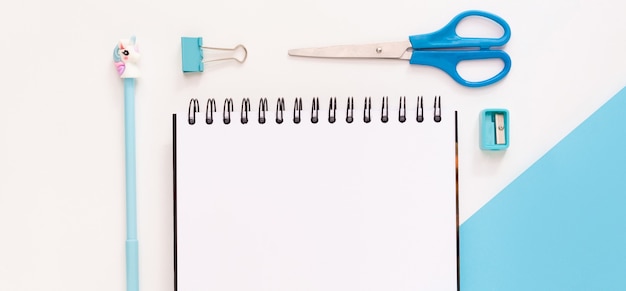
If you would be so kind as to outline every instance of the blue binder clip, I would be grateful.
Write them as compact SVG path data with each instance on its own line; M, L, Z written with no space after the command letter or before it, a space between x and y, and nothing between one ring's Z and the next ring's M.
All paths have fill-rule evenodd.
M481 111L480 116L480 148L483 150L503 150L509 147L509 112L505 109L486 109Z
M182 59L182 69L183 73L198 72L204 72L204 63L216 61L228 60L230 59L238 61L239 63L243 63L247 57L247 49L241 44L233 48L220 48L203 46L203 41L202 37L181 37ZM211 59L209 60L204 60L204 55L203 50L211 50L228 51L233 52L233 55L225 57ZM242 53L236 54L237 51L241 51Z

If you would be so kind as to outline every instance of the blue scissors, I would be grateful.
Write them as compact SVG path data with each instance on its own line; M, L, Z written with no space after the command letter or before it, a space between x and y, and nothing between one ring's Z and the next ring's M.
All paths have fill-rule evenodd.
M504 78L510 70L511 60L508 54L501 50L492 50L491 47L503 47L510 39L510 27L503 18L487 12L474 10L463 12L456 16L443 28L433 33L409 36L409 41L370 44L364 45L347 45L313 48L295 49L287 51L289 55L294 56L325 58L372 58L409 60L410 64L434 66L444 71L460 84L469 87L480 87L490 85ZM476 38L460 37L456 32L457 25L465 18L472 16L484 17L497 23L503 28L504 34L499 38ZM457 70L457 65L462 61L482 59L501 59L505 67L498 73L490 78L480 81L467 81L460 76Z

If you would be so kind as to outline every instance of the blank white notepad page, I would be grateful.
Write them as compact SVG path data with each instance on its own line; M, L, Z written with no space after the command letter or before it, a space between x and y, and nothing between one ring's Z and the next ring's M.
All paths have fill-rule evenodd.
M456 290L456 282L455 121L454 112L443 111L441 123L434 123L431 110L425 110L423 123L415 122L414 111L408 110L406 122L400 123L392 111L388 123L380 122L380 112L372 111L372 122L364 124L360 109L355 109L355 121L349 125L345 120L345 109L339 109L336 123L329 124L326 111L320 110L320 123L312 124L305 108L300 124L293 124L291 111L286 111L284 124L277 124L271 110L266 124L258 124L255 109L249 115L250 123L241 125L239 112L232 112L232 124L225 125L218 110L215 124L207 125L201 112L196 124L188 125L187 114L178 114L176 123L177 291L213 290L220 291L373 291Z

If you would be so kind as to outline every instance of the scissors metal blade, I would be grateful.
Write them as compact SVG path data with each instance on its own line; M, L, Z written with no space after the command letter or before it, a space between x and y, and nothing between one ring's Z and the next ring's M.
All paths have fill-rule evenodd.
M371 58L394 59L403 59L407 60L411 58L412 50L411 43L408 41L369 44L361 45L343 45L324 47L294 49L287 51L290 56L312 57L321 58Z

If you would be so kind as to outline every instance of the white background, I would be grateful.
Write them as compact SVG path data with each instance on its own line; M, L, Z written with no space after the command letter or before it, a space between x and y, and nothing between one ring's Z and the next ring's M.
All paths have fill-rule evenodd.
M112 63L112 50L118 40L135 34L141 43L143 79L138 80L137 93L138 211L140 251L140 284L142 290L173 290L171 113L186 109L189 98L304 97L306 106L312 96L426 96L442 95L443 105L459 109L461 222L470 216L626 84L626 31L625 4L617 1L460 1L347 1L329 0L303 1L71 1L24 1L3 1L0 5L0 53L2 57L0 96L0 290L121 290L125 288L124 242L125 238L123 107L123 87ZM513 34L506 48L514 63L508 78L490 87L475 89L461 87L439 70L396 61L311 60L287 57L287 49L300 47L405 40L408 35L435 31L460 12L469 9L487 10L508 20ZM209 66L204 73L184 77L180 69L180 36L203 36L206 45L230 47L242 43L250 50L245 64L227 62ZM478 147L478 113L485 108L509 108L511 147L505 152L481 152Z

